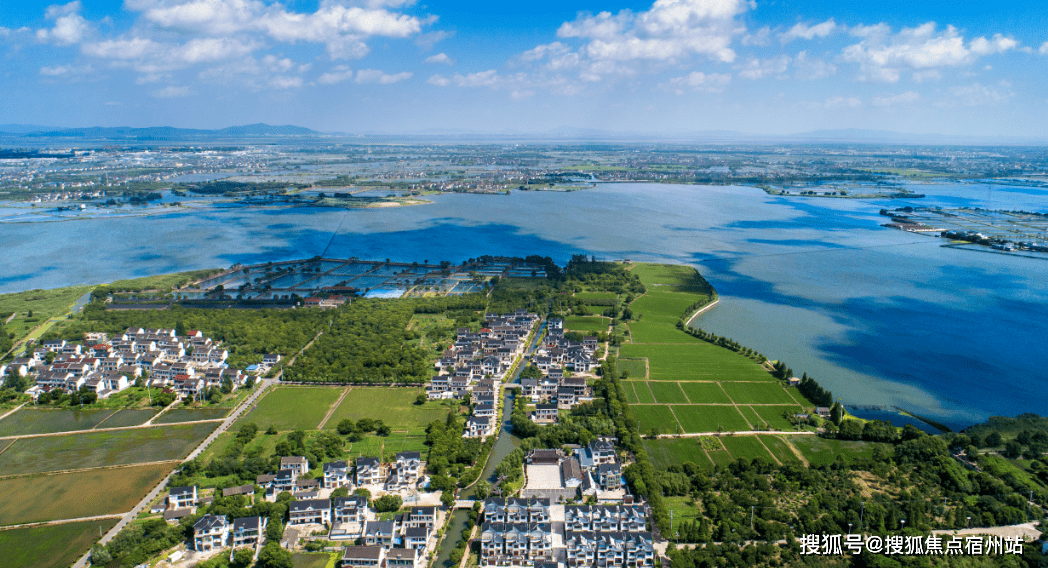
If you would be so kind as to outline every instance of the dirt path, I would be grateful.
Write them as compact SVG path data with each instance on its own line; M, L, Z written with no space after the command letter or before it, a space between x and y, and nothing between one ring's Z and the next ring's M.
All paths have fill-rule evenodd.
M717 305L719 302L719 297L717 299L699 309L686 320L685 326L688 327L695 318L701 314Z
M145 424L130 426L69 431L9 436L0 437L0 441L5 440L13 440L34 438L62 436L68 435L88 433L107 432L129 430L145 428L153 428L184 424L192 424L214 422L221 422L226 419L223 418L183 422L179 422L160 424Z
M3 447L3 449L0 449L0 454L2 454L8 449L15 443L15 440L12 440L10 443Z
M39 522L14 525L9 525L0 527L0 531L22 528L64 524L88 521L102 520L122 517L122 514L109 514L105 515L101 515L86 517Z
M323 429L326 424L330 419L335 411L346 396L351 389L352 391L352 387L347 387L342 393L338 399L336 400L320 423L317 428L319 430Z
M657 438L679 438L711 436L738 435L754 435L763 434L786 435L816 435L816 432L763 431L749 430L751 431L737 431L690 433L680 434L661 434Z
M7 417L14 413L29 403L25 402L20 405L0 416L0 420L2 420Z
M786 439L781 439L793 453L801 462L807 468L810 464L802 453L792 444Z
M783 464L768 447L759 436L754 436L762 445L768 452L776 463L781 466Z

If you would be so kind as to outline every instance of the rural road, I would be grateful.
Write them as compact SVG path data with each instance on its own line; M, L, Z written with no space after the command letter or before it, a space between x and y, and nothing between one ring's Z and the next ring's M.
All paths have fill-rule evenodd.
M711 436L720 436L727 437L733 435L751 435L760 434L783 435L816 435L816 432L804 431L797 431L793 432L787 431L775 431L763 430L761 431L746 431L706 432L678 434L661 434L657 437L661 439Z
M276 383L277 379L264 379L259 385L254 392L227 416L219 426L186 457L184 461L195 459L221 434L234 424L237 419L258 400L269 387ZM166 487L174 472L172 471L129 512L124 515L119 522L102 537L98 544L106 544L121 530L137 517ZM89 565L90 549L74 564L72 568L85 568Z

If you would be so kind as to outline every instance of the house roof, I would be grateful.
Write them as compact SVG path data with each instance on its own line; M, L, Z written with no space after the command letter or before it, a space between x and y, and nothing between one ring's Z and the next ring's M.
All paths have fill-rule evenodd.
M223 489L222 492L223 497L238 495L243 495L250 494L254 493L254 485L247 484L249 485L244 485L228 488Z
M400 452L396 454L398 460L402 458L408 460L420 460L421 456L420 452L416 451L409 451L405 452Z
M380 546L351 546L345 548L343 556L344 559L366 559L379 560L382 556L384 548Z
M205 515L194 524L194 531L208 531L228 526L228 522L225 516Z

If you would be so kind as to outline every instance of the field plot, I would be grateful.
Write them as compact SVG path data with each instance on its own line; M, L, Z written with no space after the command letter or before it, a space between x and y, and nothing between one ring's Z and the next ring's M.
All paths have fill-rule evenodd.
M640 432L645 433L654 428L659 428L665 433L672 433L677 431L678 423L668 405L650 405L646 406L635 406L631 408L634 416L638 421Z
M0 531L0 556L4 561L5 568L65 568L71 565L99 539L99 528L106 532L116 524L117 519L106 519L99 521L89 521Z
M730 404L731 401L720 386L719 384L711 382L681 382L680 385L683 390L692 404L713 404L717 403Z
M9 436L60 432L91 429L117 412L113 410L96 410L84 411L59 409L55 410L47 409L23 408L0 422L0 436Z
M583 300L617 300L617 294L613 292L579 292L572 295L576 298Z
M657 380L749 381L762 381L773 382L777 380L769 374L755 361L724 348L700 341L687 344L665 345L649 345L625 344L620 347L620 356L632 358L647 358L649 363L650 380Z
M654 343L659 344L681 344L702 342L702 340L691 336L673 326L666 323L645 318L641 321L631 322L629 325L630 333L633 343L638 344Z
M376 436L365 436L360 441L351 443L348 450L351 459L358 457L381 457L383 452L384 439Z
M739 405L738 408L743 415L750 424L752 426L756 429L761 429L761 422L756 412L751 406Z
M639 402L637 396L634 383L630 382L622 382L622 386L625 392L627 402L631 404L635 404ZM645 383L641 383L642 385Z
M778 430L787 431L795 431L797 430L784 415L799 413L803 411L803 407L797 406L782 405L784 406L754 406L752 407L768 427Z
M0 470L6 475L16 475L98 467L180 459L184 457L201 441L217 427L217 423L199 423L193 424L114 431L33 438L16 440L0 457Z
M216 419L223 418L230 412L229 408L213 408L176 408L168 411L154 421L157 424L162 424Z
M6 497L0 501L0 518L4 524L16 524L128 512L138 500L160 481L174 468L174 464L166 463L122 468L100 469L78 472L47 475L37 475L0 479L0 493Z
M644 320L651 320L662 323L670 323L670 329L680 332L674 327L676 323L690 306L697 302L703 301L707 297L693 294L654 290L649 289L647 293L633 302L630 307L635 312L642 313Z
M279 431L316 429L335 402L341 395L345 387L280 387L264 395L254 408L237 422L237 426L248 423L254 423L264 430L273 425Z
M775 463L775 461L769 452L756 436L726 436L719 438L729 453L736 459L743 458L752 459L760 457L771 463Z
M688 401L683 392L676 382L651 382L647 384L655 396L657 402L667 404L671 404L687 403Z
M672 520L671 533L668 537L672 539L683 521L694 521L698 516L698 511L694 499L687 497L664 497L665 506L673 512L671 519Z
M617 369L620 373L624 371L628 372L628 377L632 379L643 379L646 377L647 369L647 364L645 360L641 359L618 359L616 362Z
M336 555L324 553L295 553L292 557L292 568L334 568L337 564L340 555Z
M694 268L681 265L651 264L637 264L631 268L631 272L639 276L650 289L659 290L663 289L696 294L706 296L712 295L713 289L697 272Z
M777 459L784 464L790 462L799 462L798 458L791 450L787 442L778 436L770 435L759 435L758 437Z
M674 405L673 410L684 429L685 433L728 431L742 431L749 430L750 426L736 408L732 406L707 406L685 405Z
M632 384L635 390L637 399L639 403L646 403L648 404L656 402L654 397L646 382L632 382L627 384Z
M415 433L422 433L431 421L445 418L451 409L443 403L435 401L427 402L421 406L415 404L415 400L422 390L415 388L385 387L353 387L343 400L327 423L325 428L335 428L340 421L347 418L355 421L363 418L380 419L394 430L405 430Z
M736 382L723 382L722 386L734 402L738 404L796 404L797 402L783 387L776 382L765 382L758 383Z
M156 411L148 409L125 409L118 411L98 426L98 428L110 428L134 426L143 424L156 414Z
M696 438L664 438L653 440L643 440L643 445L648 453L653 465L657 469L665 469L671 465L689 462L701 467L713 465Z
M590 332L588 331L605 332L610 324L610 320L602 316L569 316L564 319L564 327L565 331Z
M707 450L707 453L711 461L717 466L726 466L732 463L734 460L730 453L725 450L717 450L715 451Z
M842 456L849 461L856 458L863 457L872 458L875 443L826 439L815 436L792 436L790 443L795 446L813 467L832 463L838 456Z

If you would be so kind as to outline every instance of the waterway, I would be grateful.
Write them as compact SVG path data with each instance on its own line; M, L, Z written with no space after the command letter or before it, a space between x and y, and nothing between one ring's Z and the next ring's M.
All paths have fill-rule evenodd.
M465 509L461 509L452 511L452 518L445 534L445 537L441 544L435 563L432 565L438 568L449 568L455 564L450 561L451 553L461 539L461 532L465 530L468 519L469 510Z
M684 263L697 267L721 293L721 304L695 320L693 324L734 339L817 379L846 404L897 406L957 428L992 416L1044 411L1047 399L1042 364L1048 330L1048 261L941 248L942 240L883 228L879 209L906 205L987 206L1002 209L1048 210L1048 193L1044 189L953 183L911 186L928 198L911 201L776 197L750 187L717 187L650 184L601 184L595 189L568 193L514 192L510 195L436 194L432 204L414 207L348 210L304 207L253 207L237 204L209 205L159 212L152 216L74 220L57 223L8 223L0 226L0 292L109 281L168 272L316 256L373 258L412 261L462 260L486 254L547 255L562 263L578 252L602 258Z

